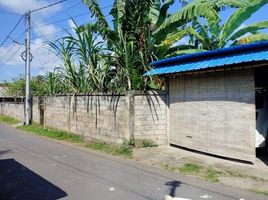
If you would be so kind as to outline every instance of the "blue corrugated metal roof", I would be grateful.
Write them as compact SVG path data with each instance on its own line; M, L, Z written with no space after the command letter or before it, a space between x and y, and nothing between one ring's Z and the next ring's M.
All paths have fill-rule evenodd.
M218 67L222 67L234 64L246 63L250 62L259 61L268 61L268 41L266 42L260 42L243 45L232 47L225 48L209 51L198 53L189 54L161 60L152 63L150 64L155 68L144 74L144 76L155 75L168 74L184 72L201 70Z

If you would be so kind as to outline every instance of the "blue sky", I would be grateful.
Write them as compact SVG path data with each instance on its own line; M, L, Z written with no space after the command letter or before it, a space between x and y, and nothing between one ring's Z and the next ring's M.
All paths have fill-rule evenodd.
M70 17L74 17L76 22L80 25L89 21L95 21L91 17L86 6L82 2L82 0L68 0L66 2L50 8L43 10L32 15L32 20L33 24L32 29L32 40L31 44L32 52L34 58L31 64L31 71L32 75L43 74L52 69L58 64L58 60L53 53L50 52L47 47L42 44L46 41L52 41L64 35L65 33L64 29L68 29L70 32L73 25L69 19ZM55 2L59 0L0 0L0 44L2 42L20 18L23 13L30 9L41 7ZM24 51L24 47L17 44L8 39L6 43L0 48L0 82L5 80L10 81L12 77L16 77L20 74L24 74L24 63L20 57L21 53ZM268 13L267 15L268 5L267 5L257 12L249 19L243 25L258 21L268 20ZM11 36L15 40L21 43L24 43L25 37L25 21L23 20ZM113 0L98 0L101 6L105 15L108 15L113 3ZM180 7L178 1L169 11L174 12ZM231 9L222 13L224 19L230 15ZM14 13L13 15L4 11L8 11Z

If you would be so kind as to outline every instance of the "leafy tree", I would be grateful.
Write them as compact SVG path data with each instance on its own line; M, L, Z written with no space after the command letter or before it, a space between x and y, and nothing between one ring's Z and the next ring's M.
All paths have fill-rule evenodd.
M80 27L76 26L74 35L70 34L67 36L62 38L55 43L50 43L50 45L54 50L56 54L63 61L62 66L56 68L54 75L50 74L50 91L53 92L55 91L52 84L58 84L58 81L64 86L60 88L62 92L74 93L85 92L106 92L108 89L108 84L110 79L109 74L109 68L104 61L105 57L103 43L96 29L96 24L89 24L86 26Z
M13 79L12 82L7 84L7 93L12 96L17 96L17 97L21 96L25 96L25 78L22 74L18 77ZM31 94L34 96L41 96L45 94L46 93L44 88L46 83L45 77L40 75L37 76L33 77L32 78L30 82L31 92Z
M194 49L193 45L177 45L175 44L192 30L185 25L190 22L200 17L206 19L211 26L215 23L220 21L220 17L218 11L227 7L240 7L245 5L245 0L236 0L232 1L220 0L211 0L179 1L183 7L173 14L168 13L169 8L175 3L175 0L115 0L110 14L113 18L113 27L110 27L97 1L98 0L83 0L88 7L93 16L97 18L98 30L107 43L107 47L111 53L111 57L109 65L114 66L118 72L116 80L121 81L121 85L124 85L127 90L146 88L148 84L152 83L152 79L142 81L142 74L150 69L149 63L155 60L164 58L168 56L173 55L179 51L187 49Z
M214 22L212 25L209 21L203 22L198 18L192 22L192 27L188 27L187 31L190 36L190 43L194 47L192 51L198 50L210 50L220 48L231 45L231 46L236 45L243 43L247 43L259 41L264 40L268 40L268 34L258 32L263 29L268 28L268 21L263 21L251 24L245 27L242 27L242 24L248 19L257 11L261 8L268 3L268 0L245 0L245 4L234 11L234 13L222 24L220 24L220 21ZM188 53L182 51L181 53Z
M60 80L60 75L58 73L54 72L49 72L46 76L46 78L45 76L46 82L44 88L44 90L46 95L52 95L56 94L61 93L63 89L63 85Z

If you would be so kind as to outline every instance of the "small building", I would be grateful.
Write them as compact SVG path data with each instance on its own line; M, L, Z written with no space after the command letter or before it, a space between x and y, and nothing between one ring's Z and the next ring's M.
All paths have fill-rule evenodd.
M169 143L179 146L211 154L242 160L250 161L254 162L256 157L256 148L267 146L268 118L268 95L267 91L268 83L268 42L260 42L198 53L189 54L157 61L152 63L153 69L144 75L157 75L165 77L167 81L168 99L168 133Z

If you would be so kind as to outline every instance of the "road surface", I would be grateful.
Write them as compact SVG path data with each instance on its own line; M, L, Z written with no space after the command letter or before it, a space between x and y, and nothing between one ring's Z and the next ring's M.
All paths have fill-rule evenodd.
M19 131L9 126L0 124L0 199L7 200L15 199L18 200L50 200L59 199L84 200L163 200L165 195L169 195L194 200L206 199L215 200L236 200L240 199L251 200L256 200L267 199L267 197L247 191L231 188L218 184L212 184L189 177L183 176L144 166L133 161L107 156L99 153L83 151L40 137Z

